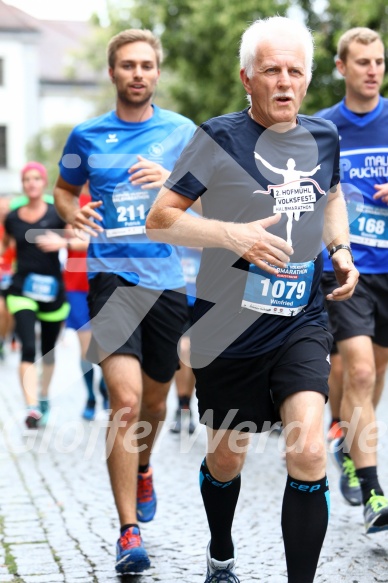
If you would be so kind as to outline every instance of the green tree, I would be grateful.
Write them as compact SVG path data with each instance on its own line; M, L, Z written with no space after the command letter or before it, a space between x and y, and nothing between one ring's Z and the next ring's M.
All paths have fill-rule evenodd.
M132 0L107 0L109 26L104 28L95 16L96 35L86 48L85 58L106 76L106 46L111 36L126 28L149 28L161 37L166 57L156 99L158 104L178 111L199 123L210 117L243 108L247 102L239 77L238 46L243 29L256 19L277 14L282 15L292 14L303 19L313 31L316 45L314 71L313 78L301 111L307 113L313 113L338 101L344 95L344 83L336 72L334 60L338 38L347 29L356 26L367 26L380 32L386 45L388 44L388 9L386 0L374 0L373 4L362 0L328 0L324 8L318 0L263 0L259 3L255 0L247 0L243 3L231 0ZM101 98L97 112L101 113L112 107L112 89L106 85ZM388 94L388 78L386 78L382 91L384 95Z
M346 30L358 26L368 27L379 32L386 47L388 43L388 8L386 0L374 0L374 2L367 2L363 0L329 0L326 7L323 11L317 11L315 0L299 0L299 6L302 11L307 25L313 30L316 43L315 60L315 68L312 81L304 105L305 112L312 113L322 108L331 106L342 98L344 94L344 81L336 72L334 61L338 39ZM388 78L386 75L382 89L382 95L388 95Z
M110 25L104 32L108 37L125 28L136 27L149 28L161 37L166 59L163 68L163 73L156 100L164 106L171 107L199 123L210 117L245 107L247 102L239 77L238 45L243 30L254 20L275 14L285 15L290 4L290 0L263 0L259 3L255 0L247 0L243 3L232 0L151 0L133 0L130 5L122 0L109 0L108 6Z
M59 172L58 163L62 155L63 147L72 128L73 127L65 124L60 124L44 130L37 134L29 144L27 148L27 155L29 160L36 160L45 165L48 173L48 192L52 192L55 183Z

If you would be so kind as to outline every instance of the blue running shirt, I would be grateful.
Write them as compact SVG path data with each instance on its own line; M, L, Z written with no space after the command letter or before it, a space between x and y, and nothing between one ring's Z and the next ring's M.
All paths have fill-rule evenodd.
M97 209L103 218L102 225L104 232L90 242L88 252L88 266L89 278L93 278L100 272L113 272L131 282L150 289L176 289L185 285L177 249L172 245L150 242L145 233L145 219L151 205L157 194L157 190L144 190L139 186L132 186L129 180L128 169L138 161L138 154L172 171L175 162L195 131L195 125L191 120L178 114L153 105L154 115L146 121L134 123L120 120L114 111L87 121L75 127L67 140L59 166L61 178L73 185L84 185L88 180L92 201L103 201L103 205Z
M388 99L380 97L377 107L372 111L361 116L349 110L343 100L334 106L317 113L316 116L331 120L338 128L340 139L340 159L341 183L347 203L350 223L350 239L356 267L361 273L368 274L388 273L388 205L380 200L372 199L376 191L374 184L385 184L388 179L388 141L386 128L388 127ZM327 253L325 253L324 271L332 271L333 267Z

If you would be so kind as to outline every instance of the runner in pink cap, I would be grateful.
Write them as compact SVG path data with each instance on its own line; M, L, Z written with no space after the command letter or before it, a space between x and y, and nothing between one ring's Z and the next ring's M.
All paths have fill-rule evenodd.
M46 185L48 180L47 175L47 171L46 167L42 164L38 162L34 161L30 161L22 168L21 173L21 177L23 178L26 172L30 171L31 170L37 170L41 175L44 178Z

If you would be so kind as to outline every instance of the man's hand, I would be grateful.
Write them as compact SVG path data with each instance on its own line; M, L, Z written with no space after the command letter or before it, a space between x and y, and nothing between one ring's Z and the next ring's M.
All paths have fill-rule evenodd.
M374 187L377 191L377 193L372 197L377 200L381 200L385 203L388 204L388 183L384 183L386 184L378 184L374 185Z
M339 283L340 287L334 289L331 293L326 296L326 300L339 301L346 300L352 296L359 277L359 273L352 262L349 251L345 249L339 249L332 257L333 266L337 281Z
M131 175L129 181L134 185L142 185L141 189L145 190L150 189L160 189L169 176L171 172L167 170L159 164L148 160L140 155L138 157L139 161L133 165L131 167L128 171Z
M283 239L266 231L267 228L279 222L281 215L277 213L273 216L246 224L234 224L230 230L229 235L232 239L232 250L245 259L269 273L277 275L279 268L285 268L290 261L290 257L293 253L292 247Z
M58 234L52 231L48 231L44 234L38 235L35 240L37 247L42 251L46 253L59 251L61 248L65 248L67 243L66 239Z
M94 220L102 221L102 216L93 209L99 208L102 204L102 201L97 201L95 202L90 202L80 208L76 211L72 220L71 221L71 225L74 229L75 235L81 239L85 239L81 232L84 232L94 237L98 237L99 233L103 232L102 226L97 224Z

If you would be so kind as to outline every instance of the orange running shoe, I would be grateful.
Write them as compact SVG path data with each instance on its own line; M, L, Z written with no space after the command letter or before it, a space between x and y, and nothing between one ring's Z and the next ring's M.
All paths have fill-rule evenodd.
M328 442L332 442L334 440L342 438L344 436L342 428L339 425L339 421L335 420L332 420L327 435L327 440Z

